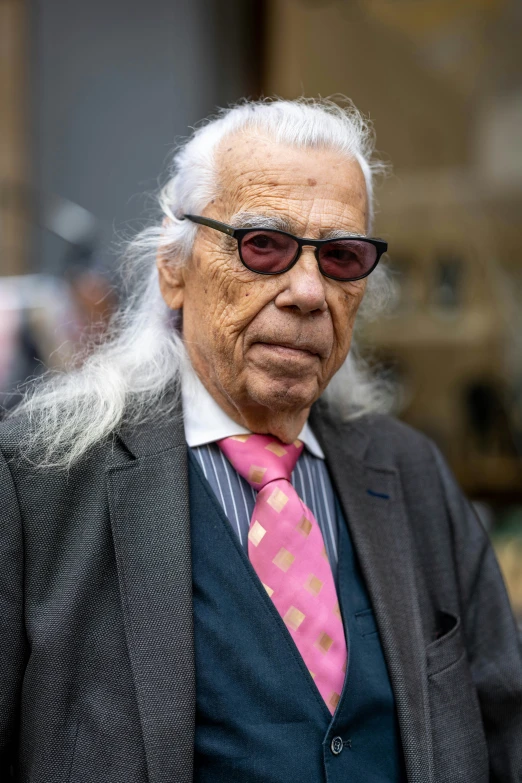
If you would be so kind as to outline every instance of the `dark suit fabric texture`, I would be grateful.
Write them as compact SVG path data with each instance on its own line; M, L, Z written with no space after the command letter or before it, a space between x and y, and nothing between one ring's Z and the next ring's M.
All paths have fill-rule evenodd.
M195 783L227 783L234 779L247 783L279 783L283 781L316 781L320 783L383 783L403 783L402 753L392 690L371 606L353 551L347 525L337 504L339 560L338 594L349 651L346 683L333 720L281 618L267 594L197 462L192 454L189 461L189 479L191 518L196 679Z
M19 457L18 446L25 424L16 420L0 425L0 780L37 783L188 783L193 780L196 693L189 496L187 454L181 415L125 429L94 448L68 471L36 469ZM323 448L370 599L394 696L408 783L510 783L522 780L522 653L513 618L489 540L433 444L421 434L387 417L374 415L343 423L321 402L314 407L311 424Z

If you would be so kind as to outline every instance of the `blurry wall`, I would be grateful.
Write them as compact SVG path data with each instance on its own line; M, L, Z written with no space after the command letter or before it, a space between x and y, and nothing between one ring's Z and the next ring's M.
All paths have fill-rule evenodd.
M28 55L29 51L27 9L21 0L1 0L0 5L0 274L9 274L25 268L28 244L28 206L22 194L28 175L27 151L29 138L27 89L28 81Z
M116 229L142 215L146 203L141 194L156 190L158 174L163 170L175 138L186 133L188 127L220 106L256 90L256 65L251 58L251 26L256 23L256 3L242 3L238 0L146 0L54 0L35 2L30 6L31 45L32 139L33 182L42 193L58 194L84 207L101 222L102 240L99 250L100 262L107 265L112 261L111 243ZM32 268L60 273L66 245L48 232L38 232L33 243Z

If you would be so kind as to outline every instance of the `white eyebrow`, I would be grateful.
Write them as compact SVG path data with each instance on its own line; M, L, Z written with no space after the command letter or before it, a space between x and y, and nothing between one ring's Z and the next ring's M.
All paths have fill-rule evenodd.
M300 236L296 231L295 227L290 220L281 215L272 215L246 211L242 211L237 213L230 218L230 224L235 228L260 228L283 231L290 233L296 236ZM324 239L329 240L350 237L364 237L367 235L342 229L332 229L321 233L320 239Z
M268 215L253 212L241 211L232 216L231 221L231 225L236 228L261 228L291 232L291 224L284 216Z
M339 239L349 237L366 237L366 233L359 233L341 229L333 229L326 232L321 237L321 239L330 239L328 240Z

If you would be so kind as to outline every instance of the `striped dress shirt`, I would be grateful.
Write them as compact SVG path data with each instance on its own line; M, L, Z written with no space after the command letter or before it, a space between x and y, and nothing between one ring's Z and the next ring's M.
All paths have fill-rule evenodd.
M185 432L187 443L198 462L204 475L248 556L248 532L256 500L257 492L232 466L221 451L216 441L222 438L240 434L248 434L248 430L234 422L217 404L196 376L192 373L183 377L182 392ZM336 579L338 552L338 543L335 496L322 451L307 423L298 437L305 445L292 474L291 481L300 498L312 512L320 527L334 578Z

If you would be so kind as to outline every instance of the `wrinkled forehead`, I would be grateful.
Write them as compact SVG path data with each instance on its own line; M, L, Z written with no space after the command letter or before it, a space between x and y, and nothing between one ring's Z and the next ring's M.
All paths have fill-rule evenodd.
M321 210L335 223L345 215L358 215L365 228L368 217L368 204L365 177L358 161L335 149L302 147L296 147L278 142L261 132L249 131L232 135L222 141L216 152L217 195L211 204L211 212L226 221L239 212L280 212L286 215L291 214L297 223L307 221L313 208Z

